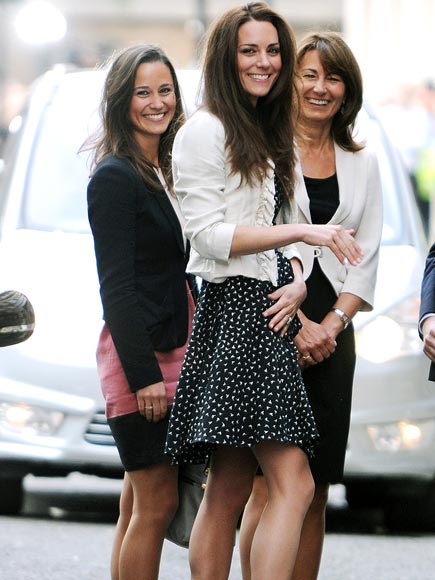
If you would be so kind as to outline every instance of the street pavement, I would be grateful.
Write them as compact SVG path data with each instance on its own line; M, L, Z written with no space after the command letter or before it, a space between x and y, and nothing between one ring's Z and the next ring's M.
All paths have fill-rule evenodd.
M121 482L75 475L65 479L28 478L25 508L23 514L17 517L0 517L0 580L109 580L109 561L116 517L116 504ZM376 513L350 512L345 503L341 486L334 486L328 513L328 530L319 580L435 580L435 534L391 534L383 528L382 518ZM166 541L163 552L160 580L190 580L187 551ZM230 580L241 580L240 565L236 545Z

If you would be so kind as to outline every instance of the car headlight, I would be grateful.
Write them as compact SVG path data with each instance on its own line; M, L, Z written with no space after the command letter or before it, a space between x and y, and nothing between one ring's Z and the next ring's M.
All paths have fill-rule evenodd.
M53 411L39 407L20 403L14 403L0 402L0 428L15 433L23 435L40 436L50 436L54 435L62 422L64 417L63 413L57 411Z
M410 421L404 420L392 423L379 424L375 425L368 425L367 430L370 438L374 446L377 451L389 452L393 453L406 450L410 450L420 448L429 448L433 446L435 435L435 420L432 419L423 421Z
M357 355L373 363L381 363L401 357L419 354L422 350L421 341L418 334L419 296L414 296L405 300L387 312L377 317L355 334Z

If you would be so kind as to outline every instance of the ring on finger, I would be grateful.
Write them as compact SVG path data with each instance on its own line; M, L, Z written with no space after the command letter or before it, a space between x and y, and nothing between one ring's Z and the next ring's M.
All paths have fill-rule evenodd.
M153 410L153 406L148 406L150 407L145 407L145 410L151 410L152 411Z
M311 355L309 354L307 355L303 355L302 358L303 360L307 360L311 358Z

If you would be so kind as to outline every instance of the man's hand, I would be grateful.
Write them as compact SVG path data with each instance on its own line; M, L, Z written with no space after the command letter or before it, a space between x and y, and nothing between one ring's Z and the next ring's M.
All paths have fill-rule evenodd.
M424 320L422 325L423 339L423 351L428 358L433 362L435 362L435 316L430 316Z

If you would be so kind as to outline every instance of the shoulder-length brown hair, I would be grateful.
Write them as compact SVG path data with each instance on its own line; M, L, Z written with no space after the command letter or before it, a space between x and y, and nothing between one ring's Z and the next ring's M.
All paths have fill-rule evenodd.
M224 126L230 166L233 174L240 173L242 181L252 184L254 180L263 180L272 160L288 195L293 192L295 158L294 145L296 95L294 77L296 65L296 48L293 32L284 19L262 2L253 2L241 7L231 9L218 19L210 31L206 43L203 72L204 80L204 105L210 112L218 117ZM241 26L251 20L270 22L276 29L278 34L282 64L280 73L275 83L267 95L259 98L255 109L240 81L237 63L238 47L238 33Z
M173 185L171 162L171 154L174 137L184 118L180 89L174 68L164 52L158 47L154 45L136 45L124 49L114 54L111 59L104 86L100 109L102 124L101 132L91 139L83 148L88 149L93 149L92 171L104 157L111 155L128 160L137 172L147 183L151 187L160 189L161 185L156 175L152 162L146 158L134 137L133 127L129 114L130 104L133 94L137 70L140 65L144 63L161 62L169 68L173 82L176 100L175 114L167 129L160 138L159 149L159 163L167 184L171 190Z
M297 58L299 65L306 53L312 50L317 50L322 64L326 71L339 75L343 80L345 87L345 99L343 105L333 118L331 131L334 141L344 150L354 152L361 150L365 145L355 142L353 135L356 117L362 106L363 100L363 85L361 72L358 64L350 48L338 33L332 32L321 32L308 35L299 43Z

